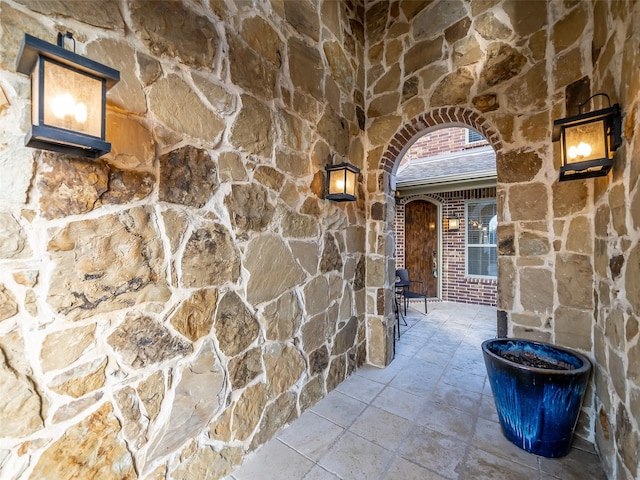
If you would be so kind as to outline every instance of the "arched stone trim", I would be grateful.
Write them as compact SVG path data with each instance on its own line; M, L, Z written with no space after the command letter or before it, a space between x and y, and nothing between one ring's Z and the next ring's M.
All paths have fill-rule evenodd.
M368 223L368 230L377 240L368 244L367 250L368 260L379 277L367 284L367 293L374 310L367 312L367 358L369 363L380 366L388 365L393 358L394 352L393 272L391 268L393 260L388 258L393 244L393 232L388 222L375 220L370 217ZM390 178L395 174L400 159L418 137L438 127L459 126L472 128L484 136L498 155L503 149L501 137L486 118L477 112L463 107L442 107L417 116L401 127L389 142L379 162L378 179L378 194L385 198L388 206L393 210L394 202L392 195ZM384 279L380 274L384 268Z
M393 136L381 158L379 168L390 174L394 173L394 168L398 159L402 156L417 137L427 130L440 125L463 125L475 129L484 136L497 153L502 149L502 142L498 133L490 124L487 119L477 112L463 107L442 107L420 115L416 117L406 124Z

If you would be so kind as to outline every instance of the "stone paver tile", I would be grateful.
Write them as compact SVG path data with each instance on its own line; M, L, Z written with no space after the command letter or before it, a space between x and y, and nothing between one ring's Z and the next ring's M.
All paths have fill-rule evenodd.
M459 347L461 343L461 339L445 333L441 330L432 336L428 344L428 348L436 352L440 352L447 353L453 355Z
M413 425L411 421L386 411L373 406L369 406L348 430L389 450L396 450Z
M440 433L422 426L416 426L409 434L399 449L398 452L401 457L436 472L445 478L450 479L458 479L458 470L461 464L466 447L466 443L449 436Z
M422 372L411 370L407 370L399 373L389 384L390 386L418 396L427 397L433 390L437 382L437 378L430 378L422 374Z
M403 344L401 345L396 345L396 350L395 352L396 358L401 357L406 357L410 359L417 353L421 350L422 346L414 345Z
M420 396L387 386L372 403L372 405L406 419L410 420L414 420L422 409L426 399Z
M318 465L315 465L311 470L304 478L304 480L340 480L340 478L334 474L326 470Z
M505 458L499 457L480 449L471 448L464 465L464 478L476 480L513 480L536 479L540 476L537 468L531 468L516 462L511 462Z
M453 352L440 352L432 350L428 346L422 348L414 357L414 359L422 360L436 365L442 366L446 366L450 362Z
M396 378L401 378L405 375L411 377L419 377L425 380L438 381L445 369L444 365L439 365L429 361L414 357L411 361L411 363L404 368L403 371L398 374Z
M368 480L381 478L388 468L393 458L394 453L350 432L346 432L333 447L317 464L345 480Z
M479 408L479 405L481 394L465 389L460 388L446 383L440 382L436 386L432 395L431 399L436 402L443 403L458 409L472 414L476 414Z
M344 432L343 428L311 411L307 411L302 415L292 424L283 430L278 437L281 441L312 460L316 461L326 453L336 441L340 435Z
M438 474L400 457L396 457L383 480L447 480Z
M600 460L597 454L584 451L576 448L572 448L567 456L557 459L540 457L540 469L544 472L556 477L565 480L605 480L606 477L602 468Z
M380 383L387 384L401 371L403 367L409 363L409 359L404 360L404 359L395 359L390 365L385 368L378 368L370 365L366 365L362 367L355 372L355 375L361 376Z
M527 452L519 448L505 438L501 430L500 424L479 417L476 423L476 429L472 441L473 446L512 462L516 462L532 468L537 468L538 462L538 457Z
M487 380L484 385L483 390L483 395L491 397L493 397L493 393L490 382Z
M337 386L336 390L364 402L369 403L380 393L385 386L384 384L358 375L351 375L349 378Z
M470 372L464 371L454 368L448 368L443 375L443 379L444 383L462 388L473 392L482 393L485 383L486 375L475 375Z
M302 455L281 442L277 440L272 440L266 444L258 451L247 458L243 464L233 475L238 480L254 480L259 478L262 480L290 479L303 478L306 473L310 471L314 464Z
M463 441L467 441L471 436L475 427L476 417L471 414L451 407L442 403L428 402L419 415L416 420L417 424L456 438Z
M312 411L325 418L343 427L348 428L362 412L366 408L367 404L338 391L334 390L310 409Z
M499 420L494 400L492 396L485 395L483 394L481 399L479 412L478 415L480 417L497 423Z

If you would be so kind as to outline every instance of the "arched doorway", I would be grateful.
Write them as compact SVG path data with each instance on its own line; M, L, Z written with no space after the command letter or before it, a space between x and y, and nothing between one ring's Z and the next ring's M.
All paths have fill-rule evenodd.
M396 180L395 175L402 157L418 137L440 127L447 126L469 127L481 134L488 142L498 156L502 153L503 145L498 133L483 116L472 110L462 107L448 107L434 110L416 117L403 125L389 141L379 161L378 190L376 201L385 204L389 207L387 214L394 215ZM385 264L384 280L379 284L369 283L367 287L370 297L377 299L375 312L368 313L368 341L367 346L369 363L381 366L389 364L393 358L394 346L394 298L393 287L395 280L394 262L385 261L380 252L393 252L394 234L388 219L368 221L368 230L382 234L378 237L383 244L369 244L367 254L372 265ZM506 331L506 313L501 311L498 298L498 332ZM497 194L498 212L502 211L500 207L501 198ZM498 275L498 291L500 281Z
M415 141L399 161L400 165L396 173L395 205L396 265L409 271L411 278L430 284L427 290L430 299L490 306L496 306L497 290L496 223L489 222L496 210L496 154L482 135L469 128L444 125L421 136ZM443 219L436 215L441 212L445 214Z

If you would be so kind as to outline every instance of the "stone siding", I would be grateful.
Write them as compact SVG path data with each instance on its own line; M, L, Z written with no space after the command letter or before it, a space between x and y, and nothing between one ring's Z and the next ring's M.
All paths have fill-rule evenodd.
M594 374L577 433L596 442L610 480L639 479L640 419L640 268L640 140L637 136L640 99L640 2L503 0L365 1L258 0L174 1L105 0L101 3L0 0L0 164L4 169L0 184L0 466L8 478L77 477L215 479L223 476L365 361L383 367L393 359L394 194L390 184L400 156L416 138L445 125L469 126L482 134L497 153L499 234L498 320L507 334L547 340L581 350L595 360ZM108 94L107 136L114 150L100 160L90 161L24 148L23 142L30 123L30 79L15 72L16 55L25 32L53 42L57 31L72 29L78 51L120 70L123 78ZM576 112L574 104L597 92L607 93L624 111L624 141L609 177L558 184L559 145L550 141L553 120ZM336 204L323 200L324 165L343 156L361 169L357 203Z
M235 465L366 362L365 219L362 189L357 202L339 204L323 199L324 165L341 156L364 170L362 130L364 88L362 4L355 2L136 1L44 2L0 0L0 164L4 170L0 183L0 465L1 478L148 478L213 479L225 477ZM14 71L18 49L25 32L54 44L58 29L71 29L78 52L120 70L122 80L107 93L107 137L113 152L95 161L24 148L23 140L30 124L30 79Z
M369 214L367 248L372 262L394 248L393 222L395 203L391 180L406 149L420 136L446 126L470 126L482 134L497 153L499 230L498 318L500 333L544 340L578 349L594 359L595 370L577 430L580 435L596 441L609 478L630 480L640 477L638 454L640 447L640 385L637 374L640 306L637 284L640 235L637 117L640 100L640 58L635 54L640 44L640 2L548 2L520 0L438 0L431 2L391 2L383 0L366 3L365 23L369 47L366 53L368 109L375 104L375 112L366 121L369 205L386 204L388 216L377 221ZM617 153L613 172L605 178L558 183L559 144L551 141L552 120L577 113L575 105L597 92L607 93L624 111L623 144ZM393 264L382 282L366 286L371 299L379 289L393 287ZM389 326L388 307L378 306L380 325ZM380 348L390 348L388 328L386 344L376 336ZM608 106L597 99L589 107L595 109Z

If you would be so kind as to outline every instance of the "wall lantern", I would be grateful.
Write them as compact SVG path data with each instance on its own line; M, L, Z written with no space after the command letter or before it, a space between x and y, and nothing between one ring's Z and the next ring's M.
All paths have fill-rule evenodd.
M448 219L448 230L451 231L458 231L459 229L459 221L458 217L454 215L454 216Z
M105 141L105 125L106 91L119 81L121 75L118 71L75 53L64 49L65 38L72 39L75 47L75 42L71 33L58 33L57 46L26 34L20 48L16 70L21 73L30 75L32 88L32 126L25 140L25 146L85 157L97 158L111 151L111 144Z
M613 165L613 155L615 151L621 144L621 114L619 105L616 104L607 108L587 113L580 113L574 116L554 121L552 141L561 141L562 159L559 181L606 176ZM596 94L580 105L580 109L595 96L601 95L610 98L605 94Z
M356 195L357 176L360 171L360 169L346 162L334 165L327 165L325 168L327 172L327 193L325 198L339 202L346 201L356 201Z

